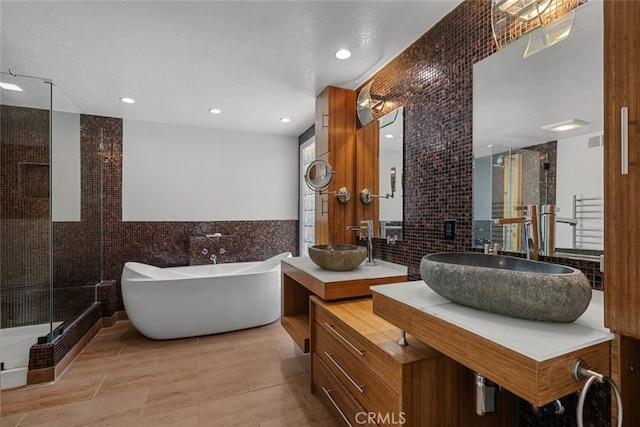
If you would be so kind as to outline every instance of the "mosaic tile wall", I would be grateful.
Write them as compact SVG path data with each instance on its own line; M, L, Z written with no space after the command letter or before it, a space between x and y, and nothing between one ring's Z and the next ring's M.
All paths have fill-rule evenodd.
M19 107L1 106L0 181L1 197L0 204L0 266L1 324L3 328L50 322L49 290L49 240L51 231L49 219L49 111ZM54 321L62 321L76 314L96 298L93 287L100 277L100 218L99 185L101 160L99 128L87 116L81 116L81 222L53 222Z
M100 304L94 304L68 325L61 336L56 341L33 345L30 350L28 370L31 370L55 367L69 352L89 331L101 318L101 311Z
M405 108L404 192L405 196L403 241L389 246L377 238L375 245L375 256L408 266L410 280L420 280L419 267L421 258L428 253L451 251L468 251L472 247L472 65L496 51L491 29L490 1L467 0L376 74L372 92ZM567 396L566 401L566 414L562 416L537 416L524 401L519 403L518 426L575 426L575 396ZM587 410L589 420L596 425L609 425L608 392L603 389ZM603 279L596 263L549 257L549 261L574 266L583 270L595 288L603 288ZM514 23L498 35L502 44L530 30L531 26ZM444 240L444 219L456 218L456 241ZM559 9L571 9L583 1L559 1ZM375 116L385 114L384 110Z
M419 263L422 256L432 252L470 250L472 238L472 92L473 64L495 52L496 48L491 31L490 1L466 1L452 12L373 77L375 81L372 92L405 107L404 189L405 193L404 218L404 241L392 247L376 242L377 252L389 259L407 265L411 279L419 279ZM448 218L456 218L456 241L444 240L444 220ZM543 155L548 152L552 157L554 152L553 144L535 147ZM558 9L575 7L582 1L566 0ZM519 23L510 29L512 38L518 28L521 32L530 29ZM549 188L550 199L555 196L555 188ZM385 115L384 109L375 116Z
M30 287L47 286L49 281L49 205L48 154L49 116L48 111L42 110L1 106L0 111L0 189L2 196L0 200L0 258L2 262L0 269L0 282L2 291L10 291Z

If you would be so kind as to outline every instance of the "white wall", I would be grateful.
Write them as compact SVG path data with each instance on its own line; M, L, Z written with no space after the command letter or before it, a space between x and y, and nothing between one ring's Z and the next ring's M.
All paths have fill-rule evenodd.
M81 221L81 166L80 143L80 114L54 111L52 125L51 164L52 170L52 221Z
M298 219L298 143L296 138L264 135L127 120L123 120L122 216L124 221L188 221L285 220Z
M603 134L599 132L571 138L557 140L557 151L556 205L560 209L557 216L572 217L572 198L574 194L580 197L603 197L604 191L603 176L603 147L588 148L588 138ZM556 248L572 248L572 228L566 224L558 223L556 227Z

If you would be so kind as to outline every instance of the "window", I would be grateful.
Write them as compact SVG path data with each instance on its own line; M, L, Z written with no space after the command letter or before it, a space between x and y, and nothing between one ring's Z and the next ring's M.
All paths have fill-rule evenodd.
M300 150L300 256L308 256L308 247L315 244L315 193L305 184L304 175L308 166L315 158L315 141L312 137L311 139L302 144Z

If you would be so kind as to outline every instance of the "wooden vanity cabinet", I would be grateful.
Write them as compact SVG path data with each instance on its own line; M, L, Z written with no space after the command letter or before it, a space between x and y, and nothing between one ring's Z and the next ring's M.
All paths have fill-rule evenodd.
M399 346L400 330L372 313L372 299L328 302L312 295L310 304L311 336L311 361L312 389L342 425L468 426L501 426L513 421L513 413L507 405L500 407L501 413L483 417L476 416L474 410L472 373L465 368L414 338L408 336L409 346Z
M640 425L640 411L636 403L640 400L640 311L640 57L638 53L640 45L640 1L604 1L604 147L605 241L605 325L617 335L612 345L611 370L613 379L619 385L623 399L625 425ZM628 174L622 174L622 110L623 106L628 109Z
M283 327L302 351L308 353L310 349L310 332L309 297L314 294L324 300L352 299L371 295L370 286L381 284L399 283L407 280L406 272L380 266L376 267L377 274L373 274L366 269L358 269L348 272L332 272L319 269L309 258L297 257L281 261L281 270L282 288L281 323Z
M355 216L355 209L359 190L355 189L356 151L356 91L329 86L316 98L315 119L315 147L316 159L323 159L330 163L335 173L332 182L326 191L331 193L345 186L353 194L350 202L342 203L332 194L322 194L316 193L315 244L354 243L354 232L345 228L350 225L356 225Z
M604 88L605 140L604 187L605 201L605 285L605 325L614 332L640 339L640 57L637 52L640 47L640 1L609 1L604 3L605 32L604 37L605 49ZM622 110L623 106L628 108L628 174L622 174Z

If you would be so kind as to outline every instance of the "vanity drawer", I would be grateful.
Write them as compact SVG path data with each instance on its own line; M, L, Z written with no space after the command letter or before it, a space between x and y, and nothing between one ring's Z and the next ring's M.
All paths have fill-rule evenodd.
M367 340L356 331L347 325L319 304L313 304L315 307L315 324L311 326L318 331L323 330L337 341L343 348L366 366L385 382L394 393L399 394L401 390L402 378L402 368L400 363L395 359L378 347Z
M330 372L330 370L317 354L313 354L313 383L315 387L316 394L330 412L332 412L335 418L341 425L350 426L362 425L362 421L365 417L366 411L351 395L342 385L338 379ZM365 424L368 425L377 425L375 424Z
M327 331L316 323L314 346L313 352L321 358L332 372L341 382L348 391L368 410L388 414L400 414L400 406L398 394L393 392L379 377L366 366L366 362L360 357L352 354L335 338L330 335Z

